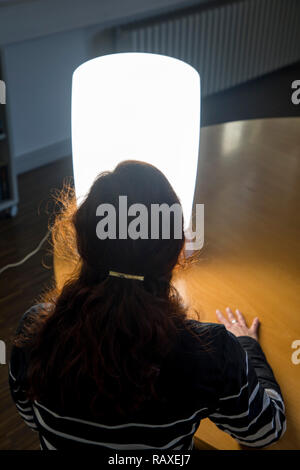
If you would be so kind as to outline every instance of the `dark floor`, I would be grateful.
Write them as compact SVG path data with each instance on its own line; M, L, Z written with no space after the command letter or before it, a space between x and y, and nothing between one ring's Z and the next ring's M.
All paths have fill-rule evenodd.
M20 176L19 181L20 202L18 215L13 219L0 219L0 238L1 242L0 261L0 267L12 262L18 261L35 248L46 233L49 215L54 211L50 193L53 188L61 188L64 177L72 174L72 158L68 157L55 163L38 169ZM0 339L6 342L7 350L7 360L9 357L10 341L22 313L33 304L35 299L52 280L52 258L48 253L50 245L46 242L41 250L23 265L3 272L0 276ZM39 449L38 436L27 427L17 413L14 405L10 397L7 381L8 371L7 365L0 365L0 449L13 450Z
M49 203L51 197L50 193L52 188L61 188L64 178L72 175L72 162L69 156L52 164L24 174L19 177L20 202L18 215L13 219L1 218L0 223L0 238L1 242L0 259L0 268L8 264L19 260L35 248L46 233L49 215L53 210L53 204ZM222 122L267 117L300 116L300 105L296 106L291 103L291 82L300 78L300 63L227 91L202 99L202 127ZM23 265L6 271L0 275L0 338L7 344L7 359L10 351L10 339L23 312L34 303L34 300L49 283L53 279L52 258L47 252L50 245L46 243L41 250ZM26 426L18 415L9 394L7 383L7 365L0 365L0 449L39 449L37 436Z

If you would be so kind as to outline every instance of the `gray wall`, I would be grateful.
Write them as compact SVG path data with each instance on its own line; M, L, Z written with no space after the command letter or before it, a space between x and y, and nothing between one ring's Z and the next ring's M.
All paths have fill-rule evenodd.
M110 28L114 25L125 23L135 18L145 17L179 7L191 5L202 1L157 0L28 0L23 2L0 7L0 43L2 47L2 58L7 88L7 108L10 125L10 142L12 155L15 160L17 172L21 173L50 162L71 152L70 133L71 80L74 69L83 62L95 56L113 52L113 39Z
M73 71L78 65L84 61L87 55L85 42L84 31L78 31L58 34L7 46L4 50L4 61L6 73L7 97L7 104L10 108L11 130L11 138L13 142L14 156L18 158L22 155L64 140L70 137L70 109L71 89L70 85Z
M13 0L11 4L0 5L0 44L4 44L69 30L98 24L107 27L126 22L133 19L137 19L162 13L171 10L197 4L206 3L215 0L25 0L14 3Z

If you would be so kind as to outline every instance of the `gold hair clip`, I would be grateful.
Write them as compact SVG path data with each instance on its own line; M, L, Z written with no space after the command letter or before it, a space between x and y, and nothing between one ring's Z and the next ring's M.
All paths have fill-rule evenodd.
M120 278L135 279L141 281L145 280L144 279L144 276L136 275L127 274L113 271L109 271L109 276L119 277Z

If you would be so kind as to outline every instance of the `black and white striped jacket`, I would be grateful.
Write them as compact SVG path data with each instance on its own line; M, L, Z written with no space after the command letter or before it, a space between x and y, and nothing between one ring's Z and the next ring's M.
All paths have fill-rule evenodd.
M161 367L159 381L161 389L168 398L167 403L150 402L137 414L122 420L116 416L114 410L105 410L105 418L99 422L89 415L84 403L73 403L70 396L70 407L65 410L59 410L52 398L51 389L46 402L30 402L27 398L24 383L29 355L21 349L13 347L9 365L9 383L12 397L19 413L27 425L39 433L41 449L99 449L106 450L176 450L185 451L193 449L193 436L200 424L201 420L208 417L219 428L229 434L243 445L259 448L267 446L277 441L283 434L286 428L285 407L280 388L258 342L250 337L236 337L226 330L223 325L188 320L194 331L201 335L200 343L187 330L181 333L178 342ZM17 330L20 331L28 313L38 310L37 304L24 314ZM60 384L52 384L57 388Z

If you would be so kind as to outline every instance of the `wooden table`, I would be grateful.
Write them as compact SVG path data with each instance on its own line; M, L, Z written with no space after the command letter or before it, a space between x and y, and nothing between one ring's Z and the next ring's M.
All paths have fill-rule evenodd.
M300 449L300 365L292 363L292 342L300 339L300 282L300 220L299 216L300 202L300 118L281 118L234 122L202 128L195 202L205 203L205 241L199 262L174 280L185 300L192 307L197 308L203 321L216 321L215 312L216 308L223 310L228 306L241 309L249 324L256 315L261 321L260 342L279 383L285 399L287 414L287 430L283 438L269 449ZM218 449L241 449L238 443L208 420L203 420L196 434L196 445L203 449L211 447ZM57 282L61 282L65 269L57 258L55 264Z
M178 280L177 285L188 303L199 310L202 321L217 321L215 314L216 307L224 311L227 306L240 309L250 323L256 315L261 320L260 343L280 385L285 399L287 415L287 431L281 440L268 449L300 449L300 365L293 364L291 357L294 350L291 346L294 340L300 340L300 126L300 118L282 118L233 122L201 129L200 159L197 179L196 202L205 204L205 242L199 262ZM205 444L221 449L241 449L237 442L207 419L202 422L196 434L196 443L201 447Z

